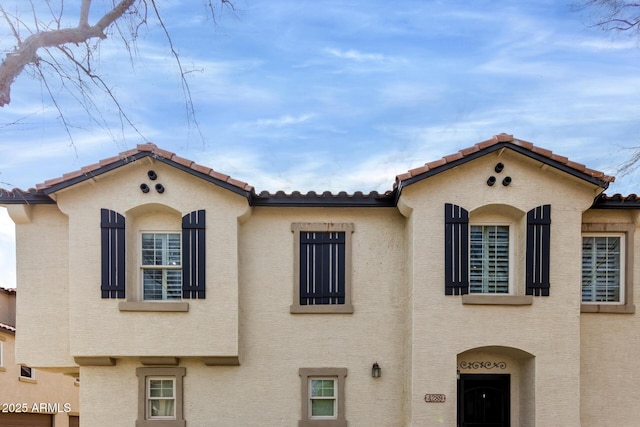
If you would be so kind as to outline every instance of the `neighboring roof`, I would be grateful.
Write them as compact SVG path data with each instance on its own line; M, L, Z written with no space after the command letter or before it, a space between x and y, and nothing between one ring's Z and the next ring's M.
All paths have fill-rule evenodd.
M356 192L352 194L324 192L320 194L312 191L305 194L298 192L287 194L281 191L272 194L266 191L256 194L253 187L248 184L162 149L151 143L139 145L135 148L54 179L48 180L26 191L20 189L8 190L0 189L0 204L23 204L56 203L49 195L63 189L113 170L146 157L151 157L246 197L251 206L296 206L377 207L395 207L403 187L407 186L492 152L507 148L517 152L605 189L615 178L572 161L551 151L503 133L438 160L396 176L392 191L380 194L374 191L367 194Z
M472 146L445 157L439 160L428 163L421 167L410 170L406 173L396 177L394 187L400 191L403 187L442 172L476 158L504 148L509 148L522 154L606 189L610 183L614 181L615 177L606 175L602 172L588 168L584 165L570 160L566 157L555 154L551 151L537 146L530 142L516 139L511 135L502 133L488 140L477 143Z
M16 329L14 326L10 325L0 322L0 329L3 329L7 331L15 334L16 330Z
M640 209L640 198L635 194L624 196L620 194L614 194L613 196L609 196L605 194L600 194L594 201L592 208L597 209Z
M4 293L11 294L16 294L16 289L14 288L7 288L0 286L0 291L3 291Z

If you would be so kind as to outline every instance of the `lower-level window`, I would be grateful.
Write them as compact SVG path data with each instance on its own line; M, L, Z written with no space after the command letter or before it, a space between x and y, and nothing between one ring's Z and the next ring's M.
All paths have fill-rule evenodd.
M185 427L186 423L183 417L183 378L186 373L186 368L169 367L147 368L136 368L139 386L138 418L136 422L136 427L152 427L156 426L175 427Z
M344 381L347 374L347 368L300 368L299 373L301 378L302 404L302 416L298 426L301 427L313 427L317 426L336 427L345 427L347 424L345 417Z
M309 406L310 418L316 418L325 419L323 418L335 419L337 412L337 379L315 378L311 378L309 381Z
M147 419L175 419L175 377L147 377Z
M34 379L35 376L32 368L28 366L20 366L20 377L28 379Z
M587 303L624 303L624 293L621 286L624 282L624 270L623 266L624 254L624 235L592 235L583 235L582 242L582 302Z
M182 296L181 233L142 233L142 288L144 300L180 300Z
M486 294L509 293L509 226L495 225L470 225L469 272L469 293L482 293Z

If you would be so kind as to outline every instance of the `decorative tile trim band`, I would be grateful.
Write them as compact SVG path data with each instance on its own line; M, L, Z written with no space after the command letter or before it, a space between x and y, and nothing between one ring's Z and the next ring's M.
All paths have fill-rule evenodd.
M461 361L459 364L460 369L506 369L507 363L503 361L498 362L480 361L473 361L469 362L465 361Z

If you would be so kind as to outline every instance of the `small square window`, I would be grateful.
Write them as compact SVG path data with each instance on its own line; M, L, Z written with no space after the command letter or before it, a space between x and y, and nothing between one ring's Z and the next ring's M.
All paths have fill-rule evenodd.
M187 370L183 368L158 367L160 368L136 368L136 374L138 378L138 418L136 422L136 427L151 427L155 426L176 427L185 427L186 423L183 417L183 379Z
M34 379L34 372L32 368L27 366L22 365L21 367L20 365L20 377L23 378L30 379Z
M335 427L346 427L344 390L347 368L301 368L299 372L302 386L302 415L298 427L314 427L318 426Z
M353 308L351 301L351 236L354 228L353 224L327 223L293 223L292 228L294 235L294 299L290 309L291 313L353 313Z
M624 261L624 234L584 234L582 238L582 303L589 303L608 304L606 303L624 304L624 278L625 274Z
M143 300L158 300L162 301L181 300L182 296L181 233L142 233L141 240L141 260Z

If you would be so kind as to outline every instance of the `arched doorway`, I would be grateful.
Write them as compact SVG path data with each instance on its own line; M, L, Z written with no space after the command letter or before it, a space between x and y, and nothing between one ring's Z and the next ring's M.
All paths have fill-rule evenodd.
M512 426L531 427L535 426L535 359L532 354L516 348L500 346L489 346L470 349L457 355L457 376L458 380L457 395L457 418L459 427L508 427Z

